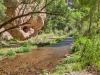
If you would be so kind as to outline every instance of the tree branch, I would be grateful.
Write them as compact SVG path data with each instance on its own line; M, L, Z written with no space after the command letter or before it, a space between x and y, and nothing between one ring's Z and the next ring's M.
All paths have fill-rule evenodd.
M31 18L27 21L21 24L17 25L13 25L13 27L8 28L0 32L0 34L4 33L6 31L16 28L20 26L22 26L26 24L30 24L29 21L30 21L32 17L29 17Z
M55 0L52 0L44 6L40 11L41 11L53 2Z
M33 11L25 14L23 12L20 16L19 13L17 16L13 17L2 24L0 25L0 29L8 24L10 24L14 21L20 18L28 16L34 14L43 13L51 15L59 15L59 13L52 12L54 13L50 12L42 12L42 10L52 3L54 0L49 1L51 2L45 4L39 11L35 11L36 7L38 6L38 4L35 6ZM5 31L0 32L0 34L1 34L6 31L16 28L20 26L22 26L26 24L29 24L30 19L31 21L32 15L29 20L21 24L17 24L17 25L12 24L13 26L4 30ZM24 9L25 11L26 6ZM23 6L22 7L23 9ZM20 11L19 12L20 14Z
M30 15L31 14L43 13L51 15L59 15L59 13L55 13L43 12L38 11L36 12L30 12L26 14L21 15L14 17L0 25L0 29L13 21L19 18Z

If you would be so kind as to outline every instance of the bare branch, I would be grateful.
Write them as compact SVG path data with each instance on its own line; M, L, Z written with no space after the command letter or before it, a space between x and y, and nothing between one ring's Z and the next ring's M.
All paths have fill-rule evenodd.
M36 9L39 5L39 3L37 3L33 10L34 12Z
M5 32L6 31L16 28L20 26L22 26L26 24L30 24L29 21L30 21L32 17L29 17L31 18L27 21L21 24L17 25L13 25L13 27L8 28L4 30L1 32L0 33L1 34Z
M41 11L53 2L55 0L52 0L44 6L40 11Z
M26 14L21 15L14 17L0 25L0 29L8 24L13 21L19 18L30 15L31 14L43 13L51 15L59 15L59 13L55 13L43 12L38 11L36 12L30 12Z
M54 0L52 0L48 3L39 11L34 12L34 11L24 14L19 15L14 17L0 25L0 29L10 23L17 19L30 15L34 14L43 13L51 15L59 15L59 13L56 13L52 12L54 13L49 12L51 13L47 12L41 12L41 10L42 10L52 3ZM10 27L12 28L6 30L9 30L15 28L27 23L28 22L25 22L19 25L14 26L16 27ZM39 5L35 6L37 7ZM35 9L36 9L36 8L35 8Z
M21 8L22 9L19 9L18 15L19 15L24 6L24 3ZM21 2L21 4L22 4L22 3Z

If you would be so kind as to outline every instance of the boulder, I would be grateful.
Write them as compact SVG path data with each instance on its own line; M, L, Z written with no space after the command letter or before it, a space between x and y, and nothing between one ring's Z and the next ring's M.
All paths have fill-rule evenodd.
M24 22L29 20L30 18L30 22L29 23L19 27L12 29L6 32L9 33L12 37L13 38L21 40L24 40L33 36L36 36L37 35L39 30L44 26L44 21L46 17L46 14L42 13L41 13L37 16L33 15L35 14L31 15L25 16L21 18L19 18L12 22L14 24L9 24L3 27L6 28L4 29L12 27L14 25L18 25L24 23ZM4 4L6 7L7 8L6 13L8 19L12 19L11 18L22 14L26 14L33 11L31 7L34 6L38 5L37 4L36 2L31 4L26 4L28 5L21 3L21 0L13 0L15 1L9 0L4 0ZM43 6L43 4L40 4L37 8L39 11ZM42 9L44 10L40 10L43 12L45 12L45 9ZM4 34L7 36L9 35ZM23 6L23 10L22 8Z

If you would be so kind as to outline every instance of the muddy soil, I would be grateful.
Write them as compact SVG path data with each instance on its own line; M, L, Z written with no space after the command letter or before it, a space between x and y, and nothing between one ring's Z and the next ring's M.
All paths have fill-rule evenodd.
M73 39L69 37L70 38L67 38L63 41L57 44L43 47L37 48L39 49L32 50L32 52L22 54L14 56L8 57L0 61L0 75L40 75L38 74L43 73L43 70L47 70L52 73L53 72L55 71L55 67L58 65L61 65L62 63L62 61L65 55L70 53L70 47L72 43L75 40Z

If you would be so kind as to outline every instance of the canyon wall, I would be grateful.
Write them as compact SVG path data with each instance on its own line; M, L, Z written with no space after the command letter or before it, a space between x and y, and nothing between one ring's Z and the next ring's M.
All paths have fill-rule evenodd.
M9 24L5 26L4 27L3 29L9 28L13 26L14 25L19 25L29 20L30 19L29 23L24 25L10 30L4 33L3 32L3 37L7 36L5 37L7 38L8 36L9 40L10 38L13 39L11 38L22 40L24 40L33 36L36 36L37 35L39 30L44 26L44 22L46 17L46 14L42 13L40 13L37 15L35 14L34 16L34 14L22 17L15 20L10 24ZM37 2L35 2L30 4L22 3L22 1L20 0L13 0L15 1L8 0L4 0L4 4L7 9L6 12L7 18L10 19L14 17L19 15L26 14L33 11L32 7L34 6L35 8L35 5L37 10L38 8L38 10L43 12L47 11L45 9L41 10L42 7L43 9L44 4L42 3L37 6ZM10 35L7 35L8 32Z

